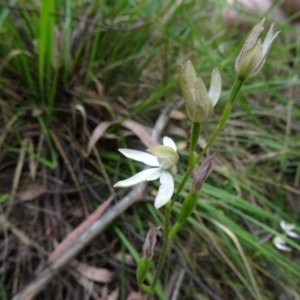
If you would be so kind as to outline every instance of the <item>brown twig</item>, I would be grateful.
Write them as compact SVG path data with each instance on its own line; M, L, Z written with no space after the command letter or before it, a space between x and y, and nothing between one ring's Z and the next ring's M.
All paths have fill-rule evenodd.
M13 297L12 300L30 300L34 298L36 294L43 290L55 275L60 270L86 246L98 235L104 230L122 213L135 202L141 199L146 185L145 181L134 187L128 194L119 201L110 209L84 233L75 241L58 257L50 264L45 266L44 270L39 273L34 280L29 283L25 288ZM167 115L171 108L167 107L162 113L158 119L152 132L152 136L157 139L167 122Z

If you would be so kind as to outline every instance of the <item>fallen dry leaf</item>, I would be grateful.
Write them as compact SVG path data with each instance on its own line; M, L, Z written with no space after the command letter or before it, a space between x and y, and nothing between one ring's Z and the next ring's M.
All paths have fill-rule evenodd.
M41 184L36 182L33 182L21 188L19 188L16 194L16 198L23 201L27 201L32 200L46 193L47 190L45 186Z
M117 123L116 121L103 121L95 127L89 140L87 148L87 155L89 155L92 150L97 142L103 135L110 126Z
M182 137L186 139L190 138L189 137L189 135L186 130L181 127L175 126L176 125L171 125L169 126L168 127L168 134L176 136Z
M115 196L111 196L104 202L84 221L77 227L67 235L67 237L57 246L53 252L49 255L48 262L49 263L55 260L56 259L69 247L89 228L96 222L108 207L113 199L114 197Z
M134 133L141 141L147 148L150 148L159 145L159 144L155 139L151 137L150 133L146 128L146 127L139 123L131 120L128 120L124 122L123 121L122 126L128 129Z
M186 117L186 114L181 111L177 110L171 110L171 113L170 111L169 116L171 119L182 120L186 119L187 115Z
M112 281L114 277L114 272L108 270L104 268L99 268L89 265L85 263L82 263L74 259L68 264L71 266L75 269L83 276L90 280L103 283L108 283Z

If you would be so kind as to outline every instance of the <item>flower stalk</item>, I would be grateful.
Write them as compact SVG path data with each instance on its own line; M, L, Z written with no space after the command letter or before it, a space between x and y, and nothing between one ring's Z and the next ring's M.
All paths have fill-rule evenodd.
M195 159L195 152L198 141L200 135L201 129L201 123L198 123L194 122L192 126L192 130L191 134L189 150L189 165L194 165Z
M274 33L274 24L272 24L263 44L258 37L263 30L264 19L255 26L246 40L236 61L235 68L237 77L233 85L227 102L217 125L204 148L196 158L195 152L200 134L202 122L212 113L213 109L220 97L221 91L221 77L218 69L214 69L211 76L211 84L209 90L207 91L202 79L198 77L190 60L180 68L180 85L183 98L184 98L188 117L193 122L191 134L188 161L188 167L174 195L174 181L169 171L178 161L178 157L176 145L170 138L164 137L162 145L147 149L148 153L126 149L119 149L128 158L143 162L153 168L142 171L125 180L119 182L114 186L123 187L130 186L139 182L160 179L161 184L155 202L155 207L159 208L165 205L165 216L163 232L163 243L153 281L150 286L146 286L143 282L150 267L156 236L152 231L152 239L148 235L144 246L142 259L138 266L137 279L142 290L148 293L147 300L151 299L163 267L170 241L176 234L194 210L198 200L198 195L205 181L212 171L216 157L212 155L205 160L196 173L191 189L184 201L176 223L171 228L170 221L172 209L188 179L197 165L201 160L220 132L223 128L230 116L234 102L245 80L258 74L264 65L273 43L280 32ZM296 227L292 224L280 223L285 234L275 237L274 242L279 249L289 251L284 239L285 235L296 238L300 236L292 230Z

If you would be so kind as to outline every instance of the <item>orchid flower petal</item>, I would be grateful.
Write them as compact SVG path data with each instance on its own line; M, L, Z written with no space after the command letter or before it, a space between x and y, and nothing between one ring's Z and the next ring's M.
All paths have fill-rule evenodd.
M295 224L291 224L286 222L283 220L281 222L280 220L280 225L283 231L288 232L286 231L291 231L296 227Z
M170 138L165 136L163 139L163 145L171 148L175 151L177 151L177 147L174 141Z
M280 226L284 232L286 229L286 225L287 223L285 221L281 220L280 222Z
M286 246L286 243L284 239L280 236L276 236L273 240L273 242L276 248L280 250L287 251L291 251L291 248Z
M274 23L272 23L272 24L263 43L262 48L263 46L263 54L265 55L268 51L272 44L274 40L277 36L280 33L278 32L274 33Z
M285 245L281 243L279 243L275 244L275 245L277 249L290 252L291 250L291 248L287 246L285 246Z
M150 166L157 167L159 166L159 163L157 159L154 155L148 154L150 153L135 150L127 149L118 149L123 155L133 160L138 161Z
M222 84L220 73L218 69L219 68L215 68L212 73L211 80L210 88L209 89L208 94L211 99L213 103L213 106L215 106L220 97L221 94Z
M125 180L120 181L115 184L114 187L129 187L144 181L149 181L157 179L160 177L162 171L161 168L150 168L152 169L147 169L140 172Z
M257 40L260 34L264 29L264 24L265 18L263 18L252 30L244 43L243 47L241 52L253 47ZM240 58L239 56L238 59Z
M174 183L172 175L168 172L166 171L162 171L160 178L160 182L161 184L159 188L158 193L156 197L154 205L158 209L164 205L168 202L169 202L173 194L174 190Z
M267 53L268 50L272 42L272 41L274 34L274 23L272 23L272 24L267 34L267 35L264 40L262 46L263 54Z
M296 238L300 238L300 235L292 231L286 231L286 233L289 237Z
M188 85L189 83L190 88L193 88L193 86L191 86L191 83L194 83L196 81L197 75L192 63L191 63L190 59L186 64L185 68L185 72Z

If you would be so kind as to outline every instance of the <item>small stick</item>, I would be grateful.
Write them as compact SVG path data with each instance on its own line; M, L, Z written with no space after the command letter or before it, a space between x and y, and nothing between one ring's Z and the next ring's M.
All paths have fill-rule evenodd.
M17 294L11 300L32 300L39 292L43 290L55 275L60 270L67 265L69 261L73 258L98 235L102 232L122 213L135 202L142 199L143 193L146 187L146 183L144 182L137 185L124 197L119 201L110 209L84 233L64 252L50 264L45 266L45 268L29 283ZM152 132L152 138L153 136L156 140L167 123L168 118L167 116L171 109L170 105L169 107L165 108L157 120Z

